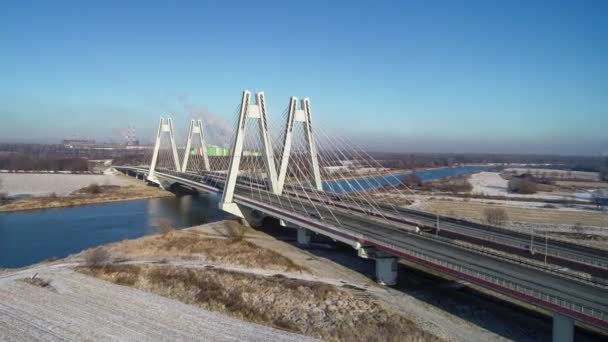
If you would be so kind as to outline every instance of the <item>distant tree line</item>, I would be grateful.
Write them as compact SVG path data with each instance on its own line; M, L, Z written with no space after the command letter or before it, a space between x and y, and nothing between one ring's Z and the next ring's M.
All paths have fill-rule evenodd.
M86 159L82 158L47 156L32 156L19 153L0 153L0 169L14 171L18 170L33 171L47 170L58 171L66 171L77 172L88 171L88 164Z
M557 167L565 170L580 171L599 172L603 169L605 174L608 173L608 158L595 157L591 156L570 156L548 155L493 154L461 153L460 154L422 153L403 153L381 152L372 152L368 153L375 159L378 160L383 167L404 169L434 167L449 167L458 164L483 164L487 163L504 164L547 164L546 169L554 169ZM541 165L534 168L546 168Z
M44 144L8 143L2 143L0 146L0 153L5 152L11 152L23 154L30 156L52 156L66 158L106 159L112 159L126 155L136 155L145 153L150 154L150 149L145 149L137 150L122 148L105 149L95 148L70 148L60 144Z

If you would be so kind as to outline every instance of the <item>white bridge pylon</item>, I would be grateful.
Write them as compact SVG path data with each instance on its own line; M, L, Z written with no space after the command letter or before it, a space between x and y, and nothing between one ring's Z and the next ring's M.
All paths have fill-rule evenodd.
M248 119L253 119L258 121L259 134L264 148L263 155L268 185L273 193L277 193L277 175L271 139L268 129L268 123L265 97L263 92L256 93L255 104L251 104L251 93L245 89L242 94L239 113L238 125L236 128L236 134L232 149L232 154L229 168L220 206L222 210L226 211L238 216L243 217L241 210L236 205L233 201L234 192L237 180L239 168L242 156L247 123Z
M202 153L204 164L205 171L211 171L209 162L208 153L207 147L204 134L202 120L196 120L192 119L190 123L189 131L185 151L184 157L182 163L182 167L181 171L186 173L189 160L192 144L194 134L198 135Z
M244 90L242 96L238 124L232 151L233 151L220 205L221 209L243 218L242 212L233 201L234 192L237 181L240 162L242 155L246 131L246 124L248 119L258 120L259 134L264 148L263 155L266 172L266 180L272 193L278 195L282 194L287 173L293 137L293 131L295 123L302 123L310 162L311 182L316 190L323 191L316 145L312 129L310 102L308 98L302 99L298 108L298 98L290 97L288 116L285 130L283 147L278 174L275 165L271 136L268 130L268 123L265 98L263 92L257 92L255 104L250 104L251 92Z
M153 181L151 182L159 183L155 176L155 171L158 159L161 143L162 138L164 133L168 133L170 141L172 153L173 158L176 172L181 170L180 165L177 149L174 130L172 120L171 118L168 118L166 123L163 117L161 117L155 143L152 159L148 176L148 180Z
M298 109L298 99L292 96L290 99L287 121L285 130L283 148L278 176L277 183L277 189L276 194L281 195L283 190L290 156L293 137L293 131L295 123L302 123L304 130L304 137L306 141L307 151L310 158L310 170L311 182L317 191L323 191L318 159L316 146L312 129L312 122L310 106L310 102L308 98L302 99Z

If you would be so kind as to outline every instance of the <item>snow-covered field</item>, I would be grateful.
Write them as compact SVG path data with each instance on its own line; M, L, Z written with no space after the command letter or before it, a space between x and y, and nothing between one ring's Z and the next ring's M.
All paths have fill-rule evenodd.
M150 293L124 286L117 285L72 271L69 264L43 265L18 271L7 272L0 277L0 335L0 341L77 341L82 340L119 341L313 341L312 338L240 320ZM35 276L51 281L52 290L27 284L19 279Z
M529 173L536 174L536 173L552 175L553 174L559 177L570 178L574 178L582 180L592 180L594 181L599 179L599 172L570 171L553 169L546 169L524 168L509 168L504 170L507 172L515 171L518 174Z
M469 181L473 187L472 193L476 194L494 196L517 197L542 198L543 199L555 199L559 200L564 198L563 196L540 192L535 194L526 195L509 193L508 190L508 181L500 176L500 174L496 172L481 172L472 175L469 180Z
M585 201L591 199L591 192L581 191L575 193L553 192L540 192L533 194L516 194L508 192L508 181L502 178L498 172L481 172L472 175L469 180L470 183L473 187L472 193L481 195L498 196L525 198L545 199L556 200L566 200L573 199Z
M5 192L10 196L40 196L54 193L60 196L68 195L69 193L94 183L101 185L116 185L121 186L132 185L138 182L133 178L111 174L97 175L59 174L32 174L8 173L0 175L1 183L0 192Z

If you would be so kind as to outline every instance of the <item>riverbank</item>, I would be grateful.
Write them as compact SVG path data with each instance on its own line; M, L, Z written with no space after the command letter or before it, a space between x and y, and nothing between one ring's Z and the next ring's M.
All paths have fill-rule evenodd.
M216 318L212 325L230 326L239 321L242 327L232 326L231 334L242 334L242 329L255 326L258 334L255 339L261 338L264 332L281 332L285 336L295 336L297 340L307 340L311 337L331 341L365 341L379 339L389 341L443 341L409 318L396 312L373 294L384 291L365 277L357 277L355 281L339 276L335 266L261 232L249 229L234 221L223 221L183 230L167 230L162 234L118 242L55 261L5 273L0 276L0 298L11 297L0 302L0 312L9 312L9 322L0 332L0 338L17 334L23 319L45 328L36 330L42 340L52 332L59 338L66 338L83 331L102 340L110 334L106 324L98 324L112 317L119 322L133 320L140 323L140 315L148 317L149 307L162 307L163 315L156 315L156 325L173 327L175 308L191 313L199 310L201 319L189 314L188 323L206 331L209 323L204 318L214 314ZM148 337L147 321L140 324L115 327L111 334L119 339L133 333ZM54 315L24 315L16 307L26 307L34 312L61 311L61 319ZM125 304L111 299L112 305L106 305L102 298L110 292L123 299L129 295ZM71 307L86 308L87 315L70 312L69 307L61 303L70 303ZM156 333L173 337L173 331L160 326ZM213 340L228 340L222 336L216 336ZM134 307L133 302L142 303L140 308Z
M59 196L55 194L12 200L0 206L0 212L10 212L34 210L69 207L125 201L148 199L159 198L173 196L173 194L156 187L152 187L139 183L140 184L122 186L114 185L103 185L91 184L73 192L66 196Z
M430 276L399 264L400 282L395 288L378 286L371 279L374 273L374 263L358 257L354 250L335 248L321 244L306 250L295 246L295 230L268 227L257 230L234 226L235 221L224 221L137 239L121 241L103 247L107 254L101 262L91 263L86 251L61 260L12 271L0 272L0 299L0 308L9 313L9 323L0 333L0 338L17 335L22 321L30 321L42 328L37 330L40 339L52 333L60 337L81 337L81 331L102 340L110 334L115 338L128 340L135 335L153 340L161 336L179 339L174 330L177 311L188 312L183 333L191 334L194 325L205 332L200 335L204 341L215 325L229 326L230 334L239 335L256 326L255 335L284 330L303 335L287 335L303 341L307 336L330 341L340 340L433 341L509 340L528 341L551 339L551 322L479 297L477 293L463 290L452 281ZM98 321L122 321L111 329ZM211 340L226 340L229 335L215 335ZM66 302L86 310L71 311ZM111 292L110 306L105 297ZM163 314L159 316L156 310L163 307ZM28 308L28 310L9 310L13 308ZM40 281L28 281L35 276Z

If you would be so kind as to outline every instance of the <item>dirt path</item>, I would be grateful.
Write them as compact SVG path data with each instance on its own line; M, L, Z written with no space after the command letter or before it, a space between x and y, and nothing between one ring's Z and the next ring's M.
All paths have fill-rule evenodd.
M133 341L151 340L164 341L304 341L313 339L242 321L149 293L103 281L74 272L70 268L74 264L60 264L56 265L42 265L29 269L3 273L0 277L0 341L110 340ZM18 280L36 274L40 277L51 281L53 289L37 287Z

